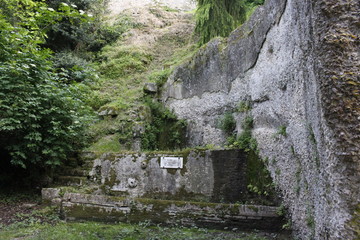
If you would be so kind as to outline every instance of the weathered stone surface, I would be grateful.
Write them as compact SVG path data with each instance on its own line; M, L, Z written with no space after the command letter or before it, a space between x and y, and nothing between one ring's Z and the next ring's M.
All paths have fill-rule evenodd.
M84 185L87 181L87 177L75 176L60 176L56 178L56 182L59 184L61 184L69 186L79 186Z
M99 116L110 116L114 117L118 115L119 113L117 112L119 111L113 108L104 108L106 109L101 109L98 113Z
M246 201L247 194L246 163L246 153L239 150L193 150L193 151L176 154L175 153L163 154L129 154L107 153L94 160L93 167L89 174L90 177L93 181L101 183L107 192L120 196L158 198L162 199L199 200L218 202L227 202ZM183 167L178 169L176 168L162 168L160 160L164 156L179 157L183 159Z
M293 227L300 239L355 239L360 227L358 216L360 207L360 134L359 123L360 119L359 40L359 3L354 0L320 0L316 1L304 0L268 0L264 6L257 9L250 21L234 31L227 40L215 39L202 49L193 59L179 67L169 78L162 96L163 101L181 118L189 120L188 133L190 146L225 143L225 136L217 126L218 119L226 112L234 112L238 133L242 132L241 125L246 113L235 112L237 105L243 101L251 101L252 108L250 112L254 120L253 137L257 140L261 155L269 160L269 168L277 185L281 190L292 215ZM280 128L287 130L285 136L278 134Z
M42 198L43 200L47 201L51 201L52 199L59 198L60 196L60 190L56 188L44 188L41 190Z
M143 89L145 93L147 93L154 94L158 92L158 88L156 84L154 83L145 83L144 87Z
M105 196L97 196L85 194L73 193L68 193L64 195L62 203L62 211L66 220L88 220L113 221L123 221L135 223L147 220L157 224L179 224L187 226L191 226L208 227L220 229L229 228L236 228L242 230L254 229L275 231L280 230L283 223L283 219L276 214L277 207L249 205L210 203L192 202L159 200L153 199L145 199L137 198L133 199Z

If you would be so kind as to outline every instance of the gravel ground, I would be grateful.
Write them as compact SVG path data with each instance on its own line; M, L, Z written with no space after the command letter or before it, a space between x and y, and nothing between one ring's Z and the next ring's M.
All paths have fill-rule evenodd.
M110 10L112 15L113 15L117 14L126 9L134 9L148 5L154 5L159 4L167 6L171 8L173 8L186 11L194 9L196 5L195 4L195 0L110 0L109 7Z

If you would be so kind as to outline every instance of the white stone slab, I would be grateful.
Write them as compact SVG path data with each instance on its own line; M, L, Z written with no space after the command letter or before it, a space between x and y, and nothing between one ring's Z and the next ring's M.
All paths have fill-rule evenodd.
M174 168L178 169L178 168L182 169L183 167L183 158L181 157L161 157L160 162L160 167L163 168Z

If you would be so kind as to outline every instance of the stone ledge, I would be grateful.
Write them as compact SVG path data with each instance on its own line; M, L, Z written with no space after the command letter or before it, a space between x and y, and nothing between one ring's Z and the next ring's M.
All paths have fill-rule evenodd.
M261 230L280 230L284 220L276 214L277 207L254 205L226 204L218 203L196 202L178 201L136 198L128 198L99 195L95 195L76 193L65 193L62 199L61 210L64 218L69 221L78 220L88 220L108 222L114 222L118 221L134 223L145 221L150 221L155 224L162 224L171 225L180 224L186 226L193 226L214 228L218 229L231 228L236 228L240 230L258 229Z

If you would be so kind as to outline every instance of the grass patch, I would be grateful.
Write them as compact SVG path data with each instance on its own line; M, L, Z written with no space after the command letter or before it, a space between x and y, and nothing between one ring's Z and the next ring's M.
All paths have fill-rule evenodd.
M151 82L155 82L158 87L162 87L164 85L168 78L171 72L171 69L167 68L167 69L153 71L149 76L148 79Z
M61 222L55 225L45 224L44 225L36 224L25 227L19 227L11 226L0 229L0 238L5 240L18 238L30 240L50 239L57 240L57 239L61 240L65 239L70 240L86 240L109 239L136 240L153 239L170 240L174 239L179 240L190 240L194 239L201 240L220 240L224 239L235 240L264 240L268 239L260 233L241 233L228 232L196 228L172 227L150 226L148 222L144 222L139 224L126 224L122 223L114 224L107 224L91 222L77 223L69 223Z
M198 49L194 43L193 35L189 34L192 29L181 29L181 34L173 34L171 30L156 36L156 41L150 45L140 45L127 41L126 36L132 36L133 33L128 31L134 29L139 32L139 38L143 37L141 31L145 33L152 32L146 24L142 26L136 23L136 19L124 15L115 20L115 27L119 27L121 33L124 33L118 41L111 45L105 46L98 58L99 62L95 68L99 74L99 79L97 83L92 86L92 93L88 101L92 108L101 114L100 121L94 123L88 130L88 134L93 141L92 145L86 150L93 151L121 151L131 148L128 143L132 141L133 130L133 126L138 125L147 126L146 130L149 134L145 138L152 139L154 132L158 131L148 124L155 118L144 100L145 99L143 89L145 82L155 82L160 89L166 81L175 67L191 57ZM182 128L182 123L180 124L172 118L167 118L165 128L168 130ZM171 135L170 145L178 148L180 144L179 140L181 135L179 131L174 130L175 135ZM143 149L167 149L169 147L155 146L150 139ZM159 6L159 9L154 9L155 13L169 12L173 9L164 9ZM193 20L187 19L180 19L185 23L189 23ZM161 141L162 137L158 133L156 138ZM178 126L171 127L171 122ZM120 140L119 145L116 138ZM110 112L116 114L106 114Z
M100 72L103 77L110 78L117 78L121 77L138 72L142 72L147 69L147 65L151 62L152 58L151 54L142 49L134 47L125 46L121 46L115 47L110 45L103 48L103 57L107 59L107 61L104 61L99 67Z
M109 135L99 139L99 140L92 145L91 149L92 151L101 152L118 152L122 150L123 150L121 145L119 141L120 137L120 135L119 134L115 134L113 135Z

